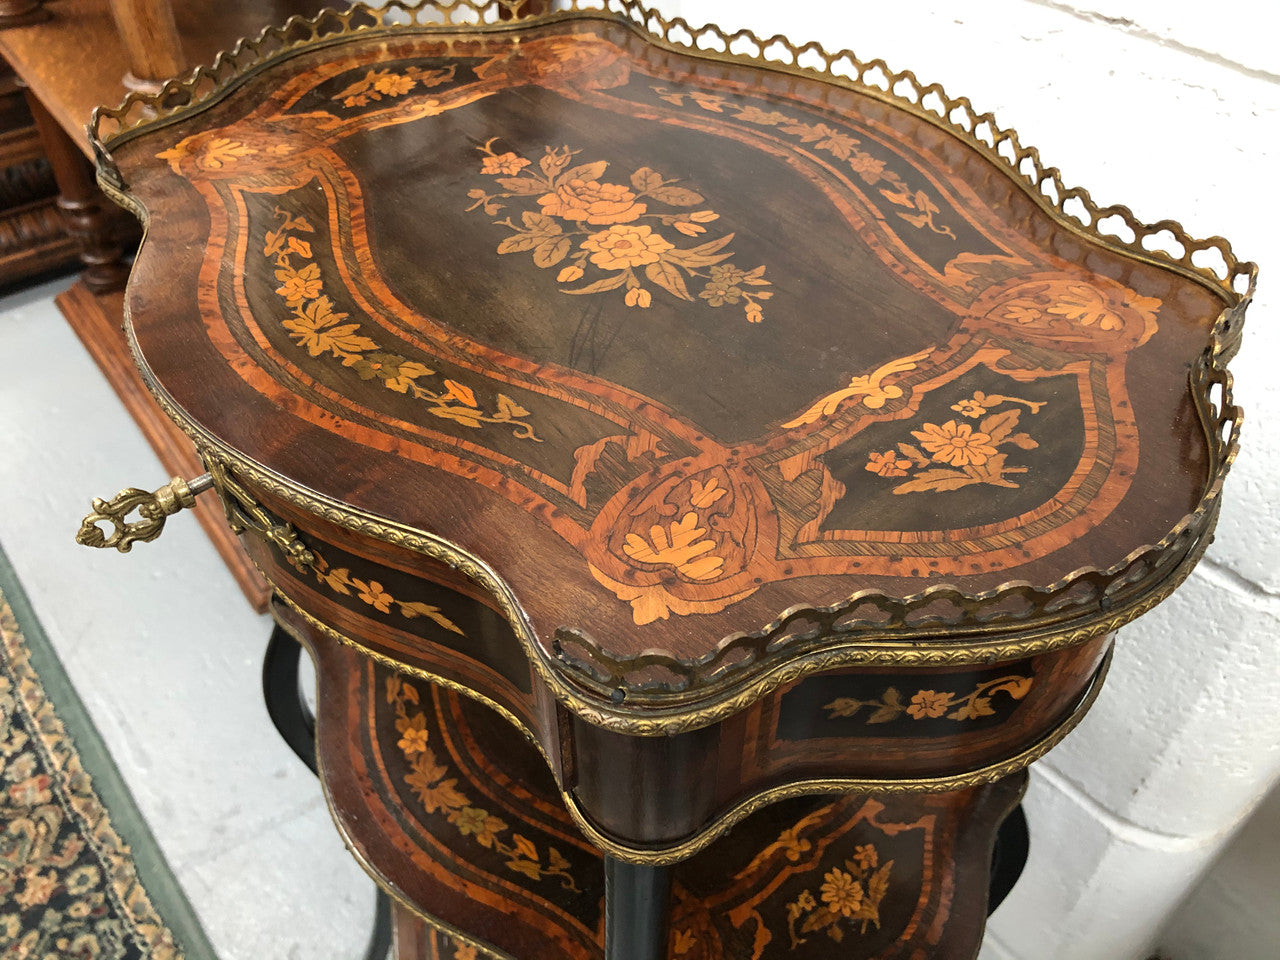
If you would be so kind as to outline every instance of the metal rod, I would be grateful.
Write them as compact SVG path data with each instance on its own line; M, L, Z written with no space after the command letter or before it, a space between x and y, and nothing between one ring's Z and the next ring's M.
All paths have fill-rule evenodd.
M301 645L286 631L277 624L273 628L264 657L262 673L263 693L269 715L277 731L294 753L314 774L318 774L315 733L316 725L315 717L307 705L301 691L299 671ZM390 899L381 888L377 888L373 927L363 960L386 960L393 944L393 928Z
M669 867L633 864L605 855L605 960L666 960L667 948L671 871Z

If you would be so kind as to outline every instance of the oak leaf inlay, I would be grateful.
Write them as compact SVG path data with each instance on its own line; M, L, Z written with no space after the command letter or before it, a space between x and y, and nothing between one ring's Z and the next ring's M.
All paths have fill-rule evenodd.
M699 513L689 511L678 521L673 521L665 526L657 524L651 526L647 539L635 533L627 534L623 548L627 556L638 562L673 566L679 573L693 580L707 580L717 578L723 566L724 559L711 553L717 546L714 540L702 539L708 532L707 527L699 525ZM702 496L707 506L719 497L708 499L705 491Z

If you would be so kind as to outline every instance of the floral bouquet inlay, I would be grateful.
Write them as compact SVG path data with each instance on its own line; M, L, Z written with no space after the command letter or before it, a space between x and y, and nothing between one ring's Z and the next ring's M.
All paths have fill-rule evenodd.
M482 173L492 177L500 190L471 189L469 211L479 209L493 217L506 208L503 199L522 207L518 222L510 215L494 222L512 231L497 247L498 254L531 252L535 263L542 268L560 267L556 279L565 294L584 295L622 289L627 307L649 308L654 300L650 284L679 299L691 302L704 301L708 306L741 305L749 322L763 321L763 302L772 296L763 264L747 271L729 262L734 254L724 251L736 235L731 233L690 246L679 245L687 238L699 238L720 215L703 206L705 197L644 165L634 171L626 184L606 180L607 161L574 164L578 151L547 146L537 165L513 151L496 152L493 137L482 146ZM703 283L695 296L689 283Z

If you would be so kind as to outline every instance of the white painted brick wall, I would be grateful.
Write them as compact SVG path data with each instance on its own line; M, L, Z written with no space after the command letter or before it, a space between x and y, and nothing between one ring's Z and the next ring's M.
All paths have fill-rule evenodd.
M1273 960L1280 952L1280 921L1274 920L1280 841L1280 811L1247 826L1240 844L1226 845L1280 773L1280 519L1277 515L1280 456L1271 425L1280 420L1280 380L1273 373L1280 341L1275 324L1274 270L1280 269L1274 173L1280 141L1280 4L1265 0L1220 5L1172 0L907 0L873 4L786 0L659 0L659 8L697 25L707 22L851 49L862 59L882 58L991 112L1101 203L1124 202L1146 221L1175 218L1194 236L1226 235L1238 253L1262 263L1263 277L1241 355L1233 364L1246 417L1244 448L1229 483L1217 540L1197 574L1164 606L1122 632L1108 685L1083 726L1035 769L1027 803L1033 850L1023 879L991 923L983 960L1141 960L1159 947L1170 960ZM1195 896L1182 903L1220 853L1223 857ZM1240 879L1271 876L1270 885Z
M1169 960L1201 960L1205 958L1229 957L1233 960L1273 960L1280 952L1280 870L1277 866L1277 840L1280 836L1280 789L1275 789L1238 834L1191 897L1178 908L1160 938L1161 954Z

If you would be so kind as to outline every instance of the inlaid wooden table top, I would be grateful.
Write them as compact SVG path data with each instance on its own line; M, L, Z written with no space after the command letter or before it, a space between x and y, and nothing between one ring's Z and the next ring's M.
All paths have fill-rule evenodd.
M1099 209L990 119L903 74L808 50L830 70L802 70L792 49L781 62L682 47L617 14L580 12L473 26L385 26L361 9L269 34L175 94L101 114L95 126L105 186L146 214L149 226L126 299L131 332L146 379L202 447L279 494L456 565L494 595L533 655L574 664L600 688L681 690L822 649L865 659L970 658L1009 642L1066 642L1074 625L1115 627L1175 587L1206 545L1239 427L1225 366L1236 346L1255 271L1219 239L1194 242L1169 221L1147 228L1121 207Z

